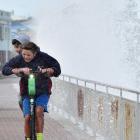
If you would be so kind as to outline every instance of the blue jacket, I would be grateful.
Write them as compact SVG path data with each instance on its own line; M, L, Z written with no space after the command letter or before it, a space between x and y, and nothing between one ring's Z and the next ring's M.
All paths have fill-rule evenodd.
M60 75L61 71L60 65L56 59L45 53L40 51L39 50L35 57L31 62L25 62L22 56L23 55L19 55L13 58L8 62L6 63L2 69L2 74L7 76L13 74L12 71L13 68L21 68L28 67L34 70L36 70L38 67L39 66L46 68L53 68L54 70L54 75L52 76L58 77ZM49 93L50 89L50 86L51 82L50 78L46 76L43 74L39 74L36 78L36 94L38 95L46 93ZM20 83L20 88L21 96L28 95L28 77L26 76L22 77L21 76Z

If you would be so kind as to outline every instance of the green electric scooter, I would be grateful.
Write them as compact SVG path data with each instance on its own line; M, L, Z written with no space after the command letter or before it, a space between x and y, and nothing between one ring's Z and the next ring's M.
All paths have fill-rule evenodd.
M31 129L31 140L36 140L36 136L35 123L35 100L36 88L35 84L36 86L35 81L35 74L36 72L31 71L30 75L29 73L28 82L28 91L30 99L30 103L31 115L30 123Z

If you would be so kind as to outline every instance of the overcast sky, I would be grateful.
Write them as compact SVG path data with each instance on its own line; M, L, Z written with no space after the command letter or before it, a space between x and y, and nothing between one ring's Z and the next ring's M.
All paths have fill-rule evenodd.
M132 89L136 88L135 83L135 76L129 69L128 65L124 63L123 58L124 52L123 48L123 44L118 36L117 31L118 30L116 22L123 10L125 10L128 0L117 0L115 1L109 0L110 1L98 0L43 0L39 1L35 0L26 0L22 1L16 0L0 0L0 9L10 11L15 10L15 15L28 16L33 16L38 20L38 25L36 28L37 38L36 43L40 46L43 51L47 52L58 59L60 61L62 68L62 72L68 74L76 76L81 78L94 80L111 84L124 87L132 88Z
M16 15L21 15L28 16L33 14L34 12L35 11L36 11L37 6L39 3L39 1L36 1L36 2L33 0L23 0L25 1L14 0L10 1L12 0L0 0L0 8L1 10L12 11L14 10Z

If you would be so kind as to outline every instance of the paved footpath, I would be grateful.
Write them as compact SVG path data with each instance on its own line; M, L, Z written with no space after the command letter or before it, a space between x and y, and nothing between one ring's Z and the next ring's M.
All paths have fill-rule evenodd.
M17 102L18 98L17 97L18 93L17 91L19 90L15 90L14 85L17 85L19 79L11 77L8 77L4 79L0 79L0 140L24 140L24 133L23 126L24 120L22 114L22 113L19 108ZM45 114L45 123L44 136L44 140L96 140L92 137L89 137L84 134L80 130L76 130L73 126L72 128L72 124L68 123L67 122L63 120L63 124L61 120L61 123L51 117L50 112L49 114Z

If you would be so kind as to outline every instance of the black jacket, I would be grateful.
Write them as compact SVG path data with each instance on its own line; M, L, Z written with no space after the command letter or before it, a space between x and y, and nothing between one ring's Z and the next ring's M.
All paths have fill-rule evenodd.
M22 56L23 55L19 55L13 58L7 63L6 63L2 69L2 73L7 76L13 74L12 71L13 68L21 68L28 67L34 70L36 70L38 67L39 66L46 68L53 68L54 70L54 76L56 77L60 75L61 71L60 65L56 59L47 54L43 52L39 51L36 55L34 59L30 62L25 62ZM49 77L48 77L43 74L41 74L36 77L36 93L37 95L47 93L49 92L50 84L51 81ZM20 84L21 96L28 95L28 78L27 76L23 76L22 78L21 76Z

